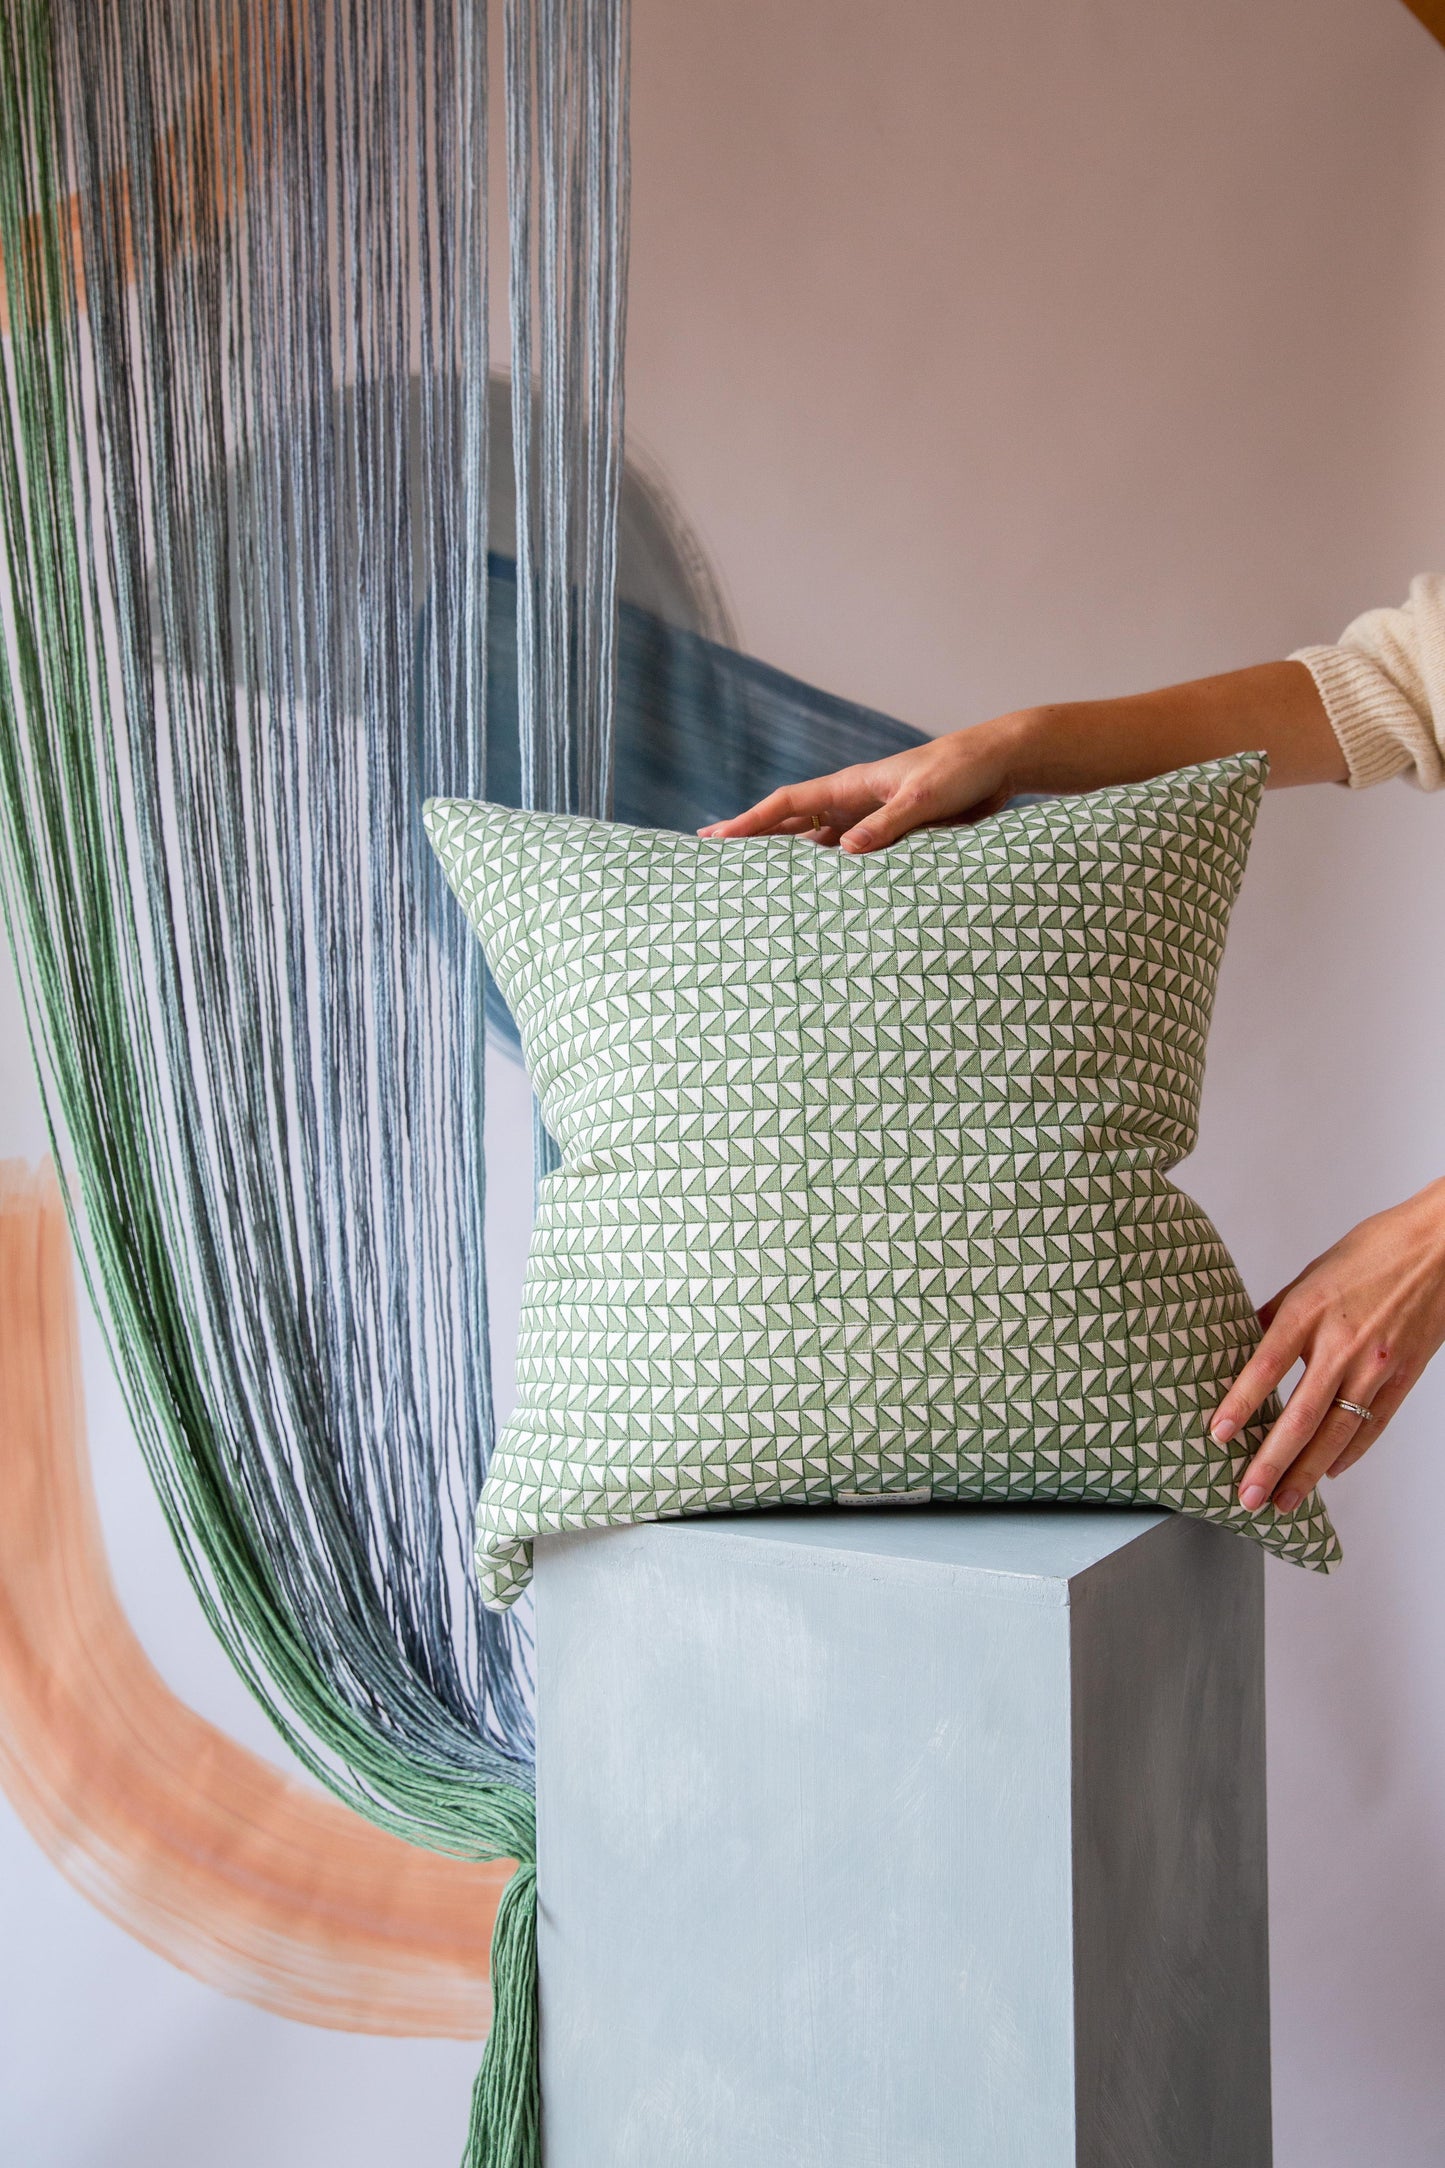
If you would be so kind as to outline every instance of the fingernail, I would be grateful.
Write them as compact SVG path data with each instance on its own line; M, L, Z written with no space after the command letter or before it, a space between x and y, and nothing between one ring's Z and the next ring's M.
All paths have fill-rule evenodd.
M1227 1444L1236 1434L1239 1426L1228 1418L1216 1418L1210 1429L1210 1436L1213 1442L1221 1446Z
M1243 1487L1240 1494L1240 1502L1247 1511L1255 1511L1264 1503L1268 1495L1265 1487L1257 1483L1252 1483Z
M1302 1494L1298 1490L1287 1489L1278 1494L1275 1502L1277 1511L1284 1515L1292 1512L1300 1502Z

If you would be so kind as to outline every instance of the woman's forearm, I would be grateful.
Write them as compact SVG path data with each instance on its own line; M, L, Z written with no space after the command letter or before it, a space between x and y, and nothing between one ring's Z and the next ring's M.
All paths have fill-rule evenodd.
M1302 662L1280 661L1115 699L1043 706L1000 721L1015 728L1011 778L1016 790L1059 792L1087 791L1115 783L1141 781L1167 771L1237 752L1261 750L1269 755L1272 787L1346 779L1346 763L1311 674Z

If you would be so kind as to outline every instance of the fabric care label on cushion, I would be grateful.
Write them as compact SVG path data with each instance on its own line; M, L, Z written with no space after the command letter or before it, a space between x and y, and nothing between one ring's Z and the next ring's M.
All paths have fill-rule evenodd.
M921 831L878 853L854 857L792 837L718 841L449 799L427 803L427 831L516 1020L531 1079L563 1164L541 1184L524 1291L516 1409L501 1437L477 1508L478 1562L486 1602L504 1609L527 1582L534 1535L678 1515L818 1504L1028 1500L1150 1503L1225 1524L1300 1563L1328 1570L1340 1548L1317 1496L1287 1515L1243 1512L1235 1488L1274 1407L1225 1448L1209 1440L1207 1420L1259 1336L1253 1307L1218 1232L1167 1173L1192 1148L1217 972L1263 789L1264 759L1247 754L1092 795L1024 805L971 827Z
M931 1484L914 1490L863 1493L840 1490L834 1496L832 1503L846 1507L885 1507L926 1505L933 1502L934 1492Z

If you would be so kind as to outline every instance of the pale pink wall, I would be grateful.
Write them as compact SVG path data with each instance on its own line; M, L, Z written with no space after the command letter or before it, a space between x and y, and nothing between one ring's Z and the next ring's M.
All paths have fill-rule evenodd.
M1334 631L1344 611L1400 585L1436 533L1445 490L1445 416L1434 398L1445 275L1445 57L1393 0L1213 0L1206 7L1144 0L786 0L636 0L635 213L628 409L637 435L663 459L720 560L750 645L774 660L936 728L1041 695L1092 692L1251 657Z

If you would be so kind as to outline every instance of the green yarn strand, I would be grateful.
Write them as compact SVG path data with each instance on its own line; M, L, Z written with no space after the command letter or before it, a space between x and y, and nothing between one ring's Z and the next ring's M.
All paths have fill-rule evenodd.
M506 1886L498 1907L491 1948L493 2021L472 2097L470 2128L462 2168L541 2168L537 2001L537 1912L535 1863L524 1860Z

